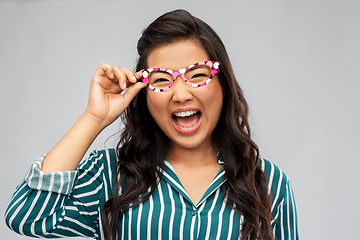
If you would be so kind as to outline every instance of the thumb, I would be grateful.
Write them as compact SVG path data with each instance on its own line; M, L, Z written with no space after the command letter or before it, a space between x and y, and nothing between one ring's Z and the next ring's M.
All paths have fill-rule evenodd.
M125 92L123 96L124 98L125 107L126 109L134 97L138 94L141 89L147 86L147 84L142 82L137 82L129 87Z

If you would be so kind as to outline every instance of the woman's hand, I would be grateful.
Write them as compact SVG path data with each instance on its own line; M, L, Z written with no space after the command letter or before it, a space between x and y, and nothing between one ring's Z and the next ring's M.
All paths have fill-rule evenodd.
M44 160L41 168L43 172L70 171L75 170L84 155L92 143L101 131L119 117L122 112L126 109L131 101L136 95L147 84L137 81L140 77L139 73L134 73L127 69L117 67L113 67L103 62L96 71L91 83L88 104L86 111L82 114L71 128L59 142L49 151ZM125 89L127 91L122 94Z
M136 82L140 77L140 75L124 68L113 67L106 63L102 63L95 72L91 83L88 104L85 114L93 117L100 122L99 123L102 129L109 125L118 118L123 111L127 108L131 101L141 89L147 85L141 82ZM126 93L120 93L126 89Z

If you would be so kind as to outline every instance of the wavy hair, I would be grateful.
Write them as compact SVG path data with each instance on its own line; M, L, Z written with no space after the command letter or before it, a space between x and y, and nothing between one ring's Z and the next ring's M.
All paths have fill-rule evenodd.
M228 198L227 205L236 211L238 215L243 215L245 220L241 228L242 240L250 237L254 239L268 240L273 239L271 224L271 202L268 193L268 184L267 179L259 165L259 151L257 146L250 137L250 129L248 121L248 106L242 90L236 81L226 49L220 38L209 25L184 10L176 10L164 14L151 23L143 32L137 44L137 49L139 56L136 67L136 72L147 67L147 58L150 52L157 47L178 41L191 39L199 41L209 56L210 60L221 61L219 76L224 95L224 99L220 118L214 130L212 139L214 146L222 150L225 172L227 180L223 186ZM169 139L158 126L148 110L146 102L146 90L143 90L134 98L121 117L125 126L122 132L118 146L117 158L118 162L118 180L114 196L104 204L102 219L104 230L108 239L115 240L119 235L119 219L122 213L132 207L148 199L156 188L162 173L158 168L163 169L166 151L168 147Z

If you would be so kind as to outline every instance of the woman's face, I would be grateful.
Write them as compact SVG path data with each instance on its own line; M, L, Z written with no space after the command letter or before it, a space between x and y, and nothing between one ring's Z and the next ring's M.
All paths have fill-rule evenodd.
M163 132L169 137L173 148L187 148L211 147L211 139L212 133L218 121L221 112L223 101L223 92L217 75L216 73L210 83L201 87L193 87L189 85L179 76L175 79L174 85L168 90L164 92L155 92L147 88L147 103L149 111ZM206 52L199 43L193 40L185 40L176 42L156 48L150 52L147 60L148 68L164 68L174 70L178 70L187 67L192 64L207 60L211 60Z

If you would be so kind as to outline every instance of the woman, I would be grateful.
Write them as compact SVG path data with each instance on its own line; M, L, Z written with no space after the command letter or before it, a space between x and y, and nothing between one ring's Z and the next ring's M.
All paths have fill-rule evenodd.
M237 83L225 48L219 37L207 24L182 9L164 14L146 28L138 42L139 57L135 73L127 69L101 64L92 79L87 109L69 131L49 153L35 162L22 182L17 188L5 215L8 227L21 234L37 237L50 237L83 236L98 239L298 239L296 208L289 180L283 172L270 162L259 158L258 146L251 140L248 119L248 107L241 89ZM117 149L96 150L84 161L80 162L96 136L121 115L125 125Z

